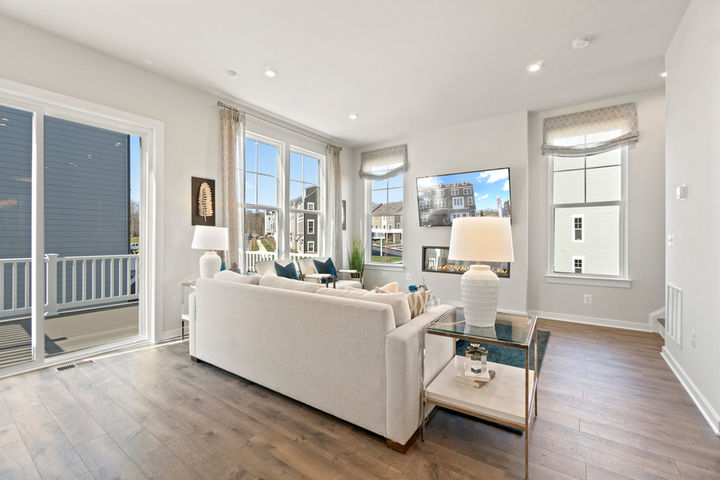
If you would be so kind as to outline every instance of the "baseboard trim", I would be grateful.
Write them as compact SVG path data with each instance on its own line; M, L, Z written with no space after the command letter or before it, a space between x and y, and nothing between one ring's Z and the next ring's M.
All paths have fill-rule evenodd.
M568 322L607 327L636 331L651 332L655 331L652 325L647 323L633 322L627 322L619 320L583 316L533 310L528 310L528 314L534 316L547 319Z
M162 332L161 341L162 342L170 340L179 339L181 335L181 328L177 327L172 329L166 330ZM188 333L188 329L186 326L185 332L186 336Z
M720 415L715 410L702 393L695 385L687 374L667 349L663 346L661 355L673 373L680 382L699 410L715 434L720 437Z

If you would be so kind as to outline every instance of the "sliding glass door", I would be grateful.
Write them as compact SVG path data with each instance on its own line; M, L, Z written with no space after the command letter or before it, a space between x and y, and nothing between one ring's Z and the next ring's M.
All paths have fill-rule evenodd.
M125 131L68 119L56 108L52 113L42 105L0 99L0 376L53 360L64 360L62 355L111 347L147 338L148 329L140 320L142 254L141 137Z
M33 324L31 317L32 264L31 260L32 198L33 124L33 112L0 105L0 369L33 362Z

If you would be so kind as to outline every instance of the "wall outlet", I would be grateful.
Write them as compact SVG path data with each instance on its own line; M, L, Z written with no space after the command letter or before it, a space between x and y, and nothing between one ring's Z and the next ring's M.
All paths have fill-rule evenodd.
M584 304L592 304L592 295L590 294L584 294L583 299Z
M407 273L406 271L405 276L406 281L410 281L411 279L411 275L408 271Z
M696 330L694 329L692 329L690 335L690 343L693 348L697 347L696 346Z
M668 233L667 240L667 245L668 247L672 247L675 246L675 237L673 233Z

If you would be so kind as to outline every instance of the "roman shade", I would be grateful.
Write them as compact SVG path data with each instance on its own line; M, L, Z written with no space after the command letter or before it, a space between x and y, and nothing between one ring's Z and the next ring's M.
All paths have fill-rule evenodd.
M637 114L635 102L547 118L544 121L544 132L542 150L542 154L564 157L579 157L603 153L625 145L636 144L639 138Z
M359 174L361 178L369 180L383 180L404 172L408 170L408 164L407 145L398 145L381 149L361 153L361 166Z

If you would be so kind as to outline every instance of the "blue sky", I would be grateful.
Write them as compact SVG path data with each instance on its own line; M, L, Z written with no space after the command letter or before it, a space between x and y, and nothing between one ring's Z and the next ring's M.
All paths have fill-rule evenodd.
M417 183L419 188L441 183L448 184L458 182L467 181L472 183L474 187L476 210L494 209L498 207L496 197L499 196L502 202L508 201L510 197L509 174L509 169L505 168L489 170L475 172L445 175L432 177L418 178Z
M140 163L140 137L132 135L130 135L130 198L132 202L140 203L140 178L141 174Z

